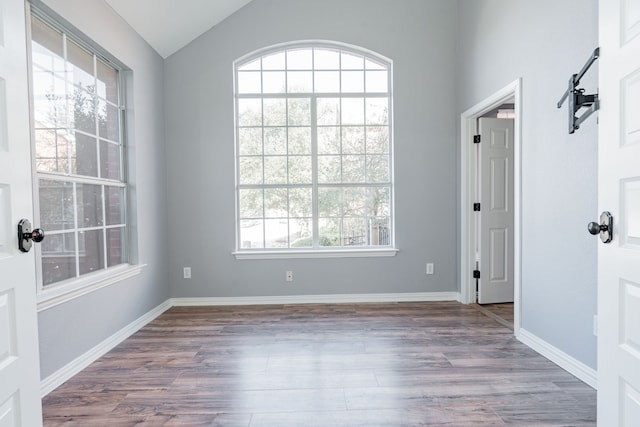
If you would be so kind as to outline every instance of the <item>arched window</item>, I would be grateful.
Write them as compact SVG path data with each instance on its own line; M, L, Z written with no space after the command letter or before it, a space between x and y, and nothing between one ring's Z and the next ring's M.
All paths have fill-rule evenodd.
M263 50L236 61L234 65L235 83L237 224L237 250L239 254L270 251L282 252L348 250L371 251L393 248L393 194L391 61L376 54L349 46L332 43L305 42L278 46Z

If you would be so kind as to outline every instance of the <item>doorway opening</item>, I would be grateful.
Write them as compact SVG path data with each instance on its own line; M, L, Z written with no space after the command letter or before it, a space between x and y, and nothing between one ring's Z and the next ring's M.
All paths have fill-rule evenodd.
M479 203L478 197L481 189L481 164L477 154L477 144L474 144L474 137L479 131L479 119L488 116L496 117L499 108L511 110L509 117L513 119L513 149L511 162L513 174L507 183L512 189L511 194L513 202L509 215L512 224L508 233L496 234L503 237L509 234L510 242L501 253L505 260L504 267L512 280L513 292L513 328L515 336L519 333L521 308L521 283L520 279L521 231L521 80L518 79L461 114L461 181L461 261L460 265L461 301L467 304L474 304L478 302L478 285L482 286L483 273L478 273L483 250L488 253L487 234L481 235L481 224L479 212L474 211L474 204ZM492 273L485 270L484 274L487 284Z

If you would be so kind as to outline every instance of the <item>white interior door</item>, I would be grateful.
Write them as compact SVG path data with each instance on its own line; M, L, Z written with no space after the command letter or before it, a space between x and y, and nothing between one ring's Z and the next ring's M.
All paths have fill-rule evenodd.
M25 5L23 0L0 0L0 7L0 427L19 426L29 427L42 425L39 379L39 366L37 332L35 262L33 253L23 253L18 249L17 225L20 218L31 218L33 212L30 143L25 21Z
M598 243L598 426L640 426L640 0L599 0L600 57L599 72L599 87L601 106L599 117L599 209L612 213L614 229L612 243Z
M514 224L513 177L514 122L510 119L480 118L477 123L481 138L480 149L480 199L481 203L480 220L480 277L478 287L478 303L483 304L489 303L514 302Z

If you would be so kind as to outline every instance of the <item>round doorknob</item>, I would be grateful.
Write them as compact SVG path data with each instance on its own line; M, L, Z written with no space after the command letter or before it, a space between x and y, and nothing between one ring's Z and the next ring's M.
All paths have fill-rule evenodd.
M602 230L607 230L608 227L605 225L601 225L595 222L590 222L588 225L588 230L590 234L595 235L599 234Z
M23 237L28 240L29 239L33 240L33 241L38 243L43 241L45 234L44 230L40 228L36 228L29 233L24 233Z

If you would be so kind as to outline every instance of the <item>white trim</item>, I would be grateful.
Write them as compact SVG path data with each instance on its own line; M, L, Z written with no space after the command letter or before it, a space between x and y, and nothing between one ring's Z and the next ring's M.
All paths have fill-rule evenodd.
M175 298L170 299L172 306L214 306L245 305L272 305L295 304L334 303L356 303L379 302L421 302L444 301L459 301L461 295L456 292L426 292L424 293L393 293L371 294L345 294L323 295L300 295L278 296L230 297Z
M513 98L515 115L514 124L514 334L517 335L521 325L521 265L522 189L521 182L522 140L521 136L522 122L522 79L519 78L461 114L461 132L460 151L461 155L460 176L460 205L461 215L460 246L461 250L460 269L460 280L461 302L467 304L476 302L475 281L472 277L471 273L475 267L475 249L474 244L475 226L473 213L470 208L474 202L475 170L473 159L474 148L471 140L476 131L476 119L486 113L494 109L509 99Z
M515 337L520 341L531 348L535 351L582 381L597 391L597 371L581 362L523 328L520 328L519 332Z
M81 355L41 381L41 396L43 397L84 369L143 327L171 307L170 301L168 300L143 315L115 333L85 353Z
M232 252L236 259L282 259L305 258L338 258L361 257L394 257L399 250L394 248L386 249L365 249L343 250L322 250L294 251L290 250L272 251L244 251Z
M46 289L38 293L37 311L39 312L69 301L97 290L135 276L141 273L146 264L130 265L116 267L82 278L58 285L51 285L51 289Z

